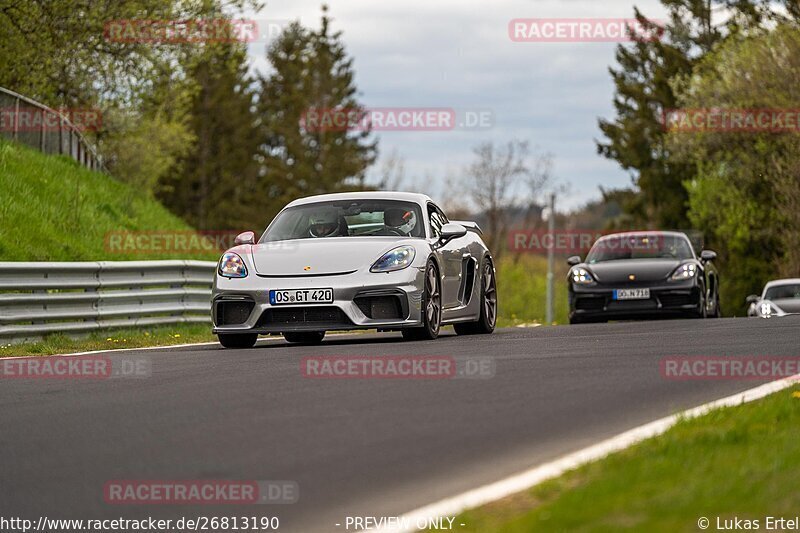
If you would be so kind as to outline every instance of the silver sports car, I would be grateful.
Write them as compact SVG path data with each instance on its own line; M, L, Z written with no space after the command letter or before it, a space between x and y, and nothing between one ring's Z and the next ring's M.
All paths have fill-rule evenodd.
M755 295L748 296L747 301L749 305L748 312L748 317L758 317L767 318L783 316L800 313L800 279L784 279L780 280L774 280L767 283L764 288L761 296Z
M235 247L222 254L214 281L212 302L213 330L225 348L253 347L259 334L282 334L288 342L319 343L329 330L376 329L380 331L401 330L405 339L436 339L442 325L452 324L458 334L492 333L495 326L497 310L495 266L476 223L449 221L444 212L425 195L393 192L359 192L316 196L292 201L277 215L256 244L253 231L238 235Z

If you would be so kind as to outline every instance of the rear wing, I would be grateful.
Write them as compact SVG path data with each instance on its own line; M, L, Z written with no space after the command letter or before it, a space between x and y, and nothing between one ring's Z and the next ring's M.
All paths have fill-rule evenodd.
M451 221L451 223L459 224L465 227L468 231L472 231L482 236L482 230L476 222L470 221L455 221Z

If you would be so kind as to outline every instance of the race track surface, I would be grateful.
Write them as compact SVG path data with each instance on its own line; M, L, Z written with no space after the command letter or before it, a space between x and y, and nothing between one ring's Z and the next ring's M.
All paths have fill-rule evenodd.
M800 316L780 319L681 320L499 330L492 336L456 337L449 329L435 342L403 342L398 334L335 336L314 347L291 346L281 341L268 341L250 350L224 350L217 346L174 348L114 354L110 358L145 358L153 368L151 376L137 379L67 380L0 379L0 512L2 516L94 519L124 517L279 516L282 532L344 531L345 516L392 516L524 470L655 419L759 385L759 381L675 381L662 378L658 362L665 356L800 356ZM299 502L285 505L108 505L102 495L106 481L117 480L291 480L299 485ZM495 375L484 379L308 379L300 370L302 356L429 355L494 359Z

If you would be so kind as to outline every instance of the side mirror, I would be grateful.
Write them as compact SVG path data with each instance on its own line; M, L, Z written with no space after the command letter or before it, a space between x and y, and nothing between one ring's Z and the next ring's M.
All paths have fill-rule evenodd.
M717 256L716 252L709 250L702 250L700 256L701 260L705 262L716 260Z
M246 231L237 235L234 241L234 245L251 244L255 244L255 236L254 232L250 231Z
M746 303L749 304L753 304L757 303L760 299L761 298L757 295L748 295L746 299Z
M572 256L567 259L567 264L571 266L574 266L581 263L582 261L580 256Z
M445 242L455 238L463 237L467 233L467 229L462 225L454 223L448 223L441 227L440 236L440 240Z

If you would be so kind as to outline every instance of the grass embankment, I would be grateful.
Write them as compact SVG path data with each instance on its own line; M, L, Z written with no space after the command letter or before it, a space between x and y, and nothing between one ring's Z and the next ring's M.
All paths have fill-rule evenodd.
M546 482L525 492L468 512L456 519L455 523L466 523L465 531L520 533L536 531L699 531L698 523L702 517L710 521L708 530L717 530L717 521L759 520L761 530L767 529L766 516L796 518L800 509L800 491L796 488L800 474L800 387L794 387L749 404L717 410L698 418L682 421L662 435Z
M126 250L107 243L107 237L125 232L191 232L192 228L142 191L101 173L88 170L65 156L49 156L15 143L0 139L0 261L82 261L115 260L194 259L216 260L220 254L215 251L189 254L185 251Z
M503 327L534 323L545 324L546 313L547 257L536 255L513 255L507 254L500 259L497 265L498 299L499 303L498 318L498 326ZM568 302L566 277L568 268L562 258L557 258L554 277L554 324L567 324Z
M188 250L157 251L150 247L137 250L114 245L108 239L109 235L135 235L139 232L151 232L192 237L192 228L142 191L103 174L85 169L67 157L45 155L27 147L0 139L0 261L69 261L187 259L217 260L219 252L201 247ZM178 324L158 328L117 330L96 332L85 338L71 339L64 335L52 335L40 342L12 345L0 340L0 357L27 355L43 355L95 350L210 341L216 339L210 333L210 325Z

